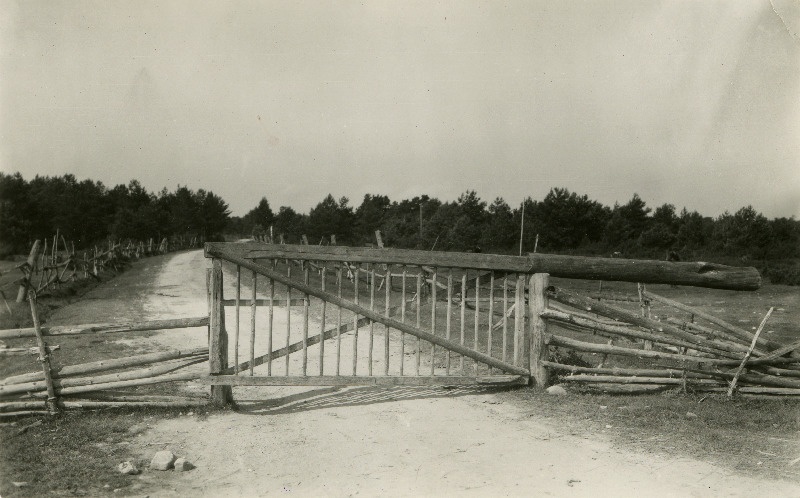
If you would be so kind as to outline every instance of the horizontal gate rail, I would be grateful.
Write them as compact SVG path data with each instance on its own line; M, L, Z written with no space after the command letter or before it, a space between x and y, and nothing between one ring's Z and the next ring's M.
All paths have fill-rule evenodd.
M301 386L328 386L361 385L393 386L400 385L412 385L416 386L435 385L449 386L482 384L493 385L528 385L528 374L523 375L464 376L329 376L297 376L285 377L281 376L273 377L257 377L230 375L213 375L200 378L199 383L209 385L246 386L284 386L288 385Z
M761 276L754 267L735 267L705 262L680 262L554 255L548 254L529 254L525 256L513 256L473 253L460 253L414 250L361 248L330 246L270 245L255 243L206 243L206 257L223 257L222 253L244 259L298 259L347 263L405 264L421 266L463 268L482 270L495 270L526 274L547 273L552 277L681 285L737 290L757 290L761 284Z
M481 363L498 369L510 374L529 375L529 370L500 360L466 347L458 343L422 330L418 328L386 316L355 303L341 298L336 295L293 280L263 265L244 258L235 256L215 248L210 243L205 250L208 257L220 258L268 277L287 286L308 295L316 297L369 319L375 323L379 323L455 352Z

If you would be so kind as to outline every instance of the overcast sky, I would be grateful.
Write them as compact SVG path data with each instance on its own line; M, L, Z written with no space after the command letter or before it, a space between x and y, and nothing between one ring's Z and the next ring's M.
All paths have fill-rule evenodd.
M636 191L652 208L667 202L712 216L750 204L769 217L800 215L800 3L795 0L699 1L465 1L213 1L124 1L70 2L0 0L0 170L25 176L73 174L113 185L137 178L151 191L183 185L215 191L229 203L234 214L243 215L265 195L274 209L286 204L304 213L329 193L350 198L357 207L365 193L384 194L397 201L425 193L449 201L471 188L487 201L501 195L514 207L527 195L540 200L551 187L562 186L610 205L627 202Z

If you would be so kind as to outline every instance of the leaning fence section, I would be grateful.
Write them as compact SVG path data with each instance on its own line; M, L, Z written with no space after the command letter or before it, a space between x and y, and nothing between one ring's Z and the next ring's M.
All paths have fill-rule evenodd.
M145 406L194 406L208 404L207 397L172 396L140 393L133 389L149 385L197 380L203 372L191 367L208 361L208 347L183 350L158 352L55 367L53 359L60 350L60 345L53 343L60 337L81 334L103 335L117 333L201 327L207 330L208 316L203 317L74 326L44 326L40 323L35 292L31 290L27 294L35 327L0 331L0 338L32 338L37 346L22 349L21 353L32 357L31 366L38 364L38 368L31 372L0 379L0 416L46 413L52 414L64 409Z
M744 329L706 312L652 292L640 284L635 295L630 296L584 295L548 284L540 297L547 303L538 314L547 330L543 339L548 351L541 356L541 363L561 382L594 386L609 392L632 392L676 388L686 391L723 393L729 397L736 395L800 396L800 342L780 344L761 335L772 311L768 309L755 332Z
M18 278L11 278L13 274L3 275L0 284L0 297L5 300L11 298L5 293L16 287L16 302L21 303L27 299L27 292L31 289L40 294L77 280L100 279L102 274L108 272L117 272L130 262L146 257L183 249L199 247L203 240L197 237L177 237L143 241L123 240L110 240L106 243L77 251L74 242L68 242L64 236L57 232L53 238L34 241L26 261L16 266Z

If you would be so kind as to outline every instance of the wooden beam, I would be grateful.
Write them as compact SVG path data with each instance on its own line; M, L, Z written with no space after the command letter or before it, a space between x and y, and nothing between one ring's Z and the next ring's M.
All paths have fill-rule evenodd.
M443 268L464 268L480 270L495 270L524 273L548 273L553 277L682 285L738 290L757 290L761 284L761 276L754 267L733 267L703 262L677 262L553 255L537 253L520 256L394 249L355 248L349 247L288 245L276 246L254 243L207 243L205 247L206 257L229 256L251 260L258 259L299 259L361 263L377 263L421 266L425 265Z
M208 316L172 319L139 321L93 324L44 326L41 329L44 336L89 334L98 333L118 333L200 327L208 326ZM35 329L32 327L0 330L0 339L31 337L35 337Z
M360 385L387 386L426 386L433 385L448 386L471 385L528 385L528 375L499 375L482 377L478 376L364 376L285 376L257 377L228 375L201 377L200 382L207 385L250 386L342 386Z

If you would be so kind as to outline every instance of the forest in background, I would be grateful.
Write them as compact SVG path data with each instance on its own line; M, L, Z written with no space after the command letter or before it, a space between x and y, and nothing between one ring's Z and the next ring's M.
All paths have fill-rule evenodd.
M205 240L220 239L230 219L230 212L226 203L212 192L201 189L195 191L179 185L172 193L165 188L157 193L149 192L136 180L109 188L101 183L89 179L80 181L70 174L57 177L36 176L28 182L18 173L12 175L0 173L0 256L27 253L35 239L51 238L57 231L81 250L110 239L142 241L185 236L199 237Z
M273 233L276 239L282 234L286 243L300 243L304 234L311 244L328 243L334 234L339 245L363 245L375 244L375 230L380 230L386 247L518 254L522 230L522 251L567 254L663 259L671 252L685 260L701 260L755 266L774 283L800 283L800 222L792 217L768 219L750 206L712 218L667 204L651 208L635 193L627 203L608 206L564 188L553 188L541 201L530 198L513 208L501 197L488 202L471 190L463 193L456 201L444 201L424 195L393 202L386 195L366 194L358 206L351 205L349 198L328 195L305 214L283 205L274 212L266 196L243 217L231 217L227 203L212 192L179 186L173 191L149 192L136 180L109 188L93 180L78 180L73 176L22 178L20 174L0 174L0 255L25 254L35 238L51 237L57 230L81 248L106 240L141 240L188 236L209 240L249 238Z

